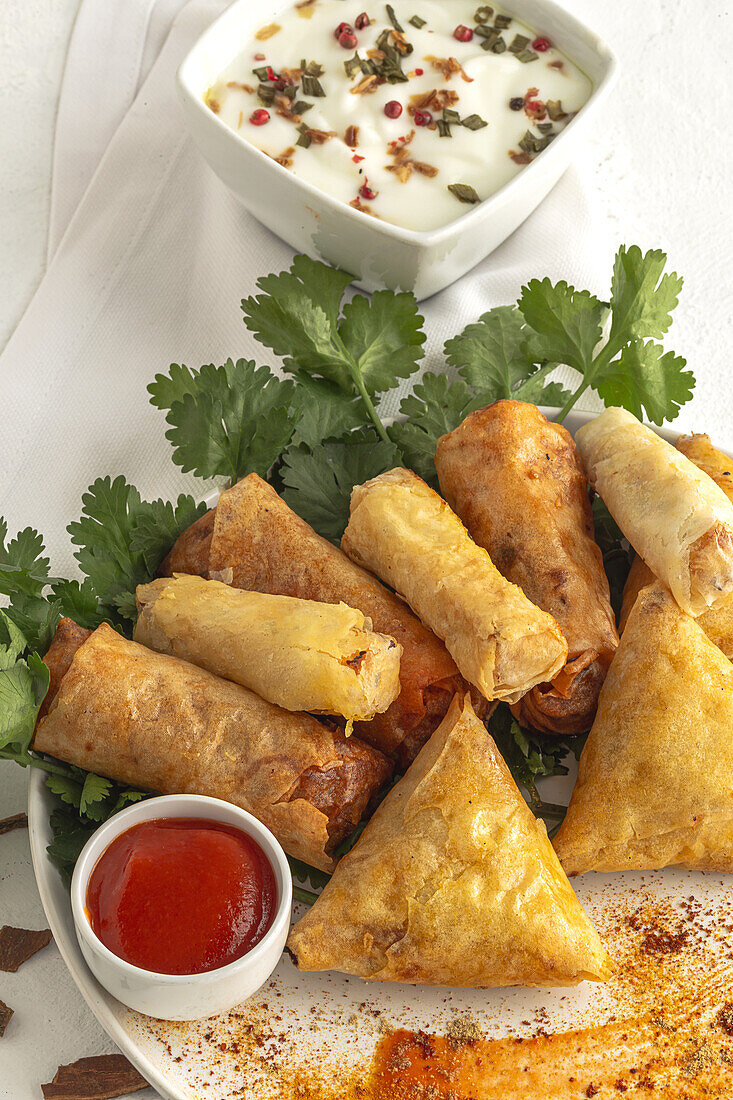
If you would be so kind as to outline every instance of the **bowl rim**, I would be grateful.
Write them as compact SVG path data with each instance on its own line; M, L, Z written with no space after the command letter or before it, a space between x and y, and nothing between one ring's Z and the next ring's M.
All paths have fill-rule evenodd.
M199 36L178 67L175 78L179 96L193 108L208 127L213 126L230 146L256 158L271 171L282 173L291 181L294 189L324 204L329 210L363 226L368 225L373 232L411 246L438 246L465 229L470 231L473 226L502 208L513 189L517 189L519 182L534 179L537 165L551 166L559 159L576 132L607 96L618 78L619 60L609 44L583 21L568 11L556 0L533 0L546 12L563 22L563 26L583 38L598 56L603 65L603 72L593 86L589 99L548 147L537 158L485 199L447 223L430 230L411 230L377 218L366 217L360 212L285 168L229 126L205 105L201 89L194 82L191 71L196 66L199 55L216 36L220 25L234 19L239 9L250 10L252 0L235 0ZM513 8L518 0L508 0L506 7Z
M117 969L121 976L173 989L205 985L233 978L249 970L266 956L291 920L292 904L292 877L284 850L272 832L253 815L230 802L208 796L189 793L151 797L124 808L103 823L88 839L77 860L72 877L70 896L73 920L77 934L84 940L88 947ZM273 870L278 891L278 902L272 922L260 941L240 958L215 969L193 974L166 974L139 967L125 960L106 947L93 930L85 908L87 885L92 872L104 852L116 838L143 821L171 818L197 818L197 808L212 811L206 819L232 825L231 817L237 818L236 826L260 845Z

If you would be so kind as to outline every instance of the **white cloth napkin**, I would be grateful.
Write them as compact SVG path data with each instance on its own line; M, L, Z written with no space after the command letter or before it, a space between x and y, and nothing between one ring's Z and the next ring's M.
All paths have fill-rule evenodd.
M0 442L1 502L11 532L30 524L44 533L55 573L73 575L74 564L65 526L79 515L81 494L96 476L124 474L149 498L192 491L201 497L205 487L173 466L162 415L149 405L145 386L174 360L194 367L240 355L276 366L271 355L254 341L242 322L239 301L254 291L257 277L289 266L292 251L241 208L203 162L186 132L174 89L174 71L194 40L227 4L217 0L128 0L122 7L103 0L83 0L74 32L61 101L55 153L52 217L47 274L0 360L4 421ZM534 276L559 278L607 295L613 251L584 173L573 168L526 223L500 249L458 283L423 304L428 341L424 367L441 371L443 341L491 306L516 300L523 282ZM393 396L383 411L396 412L400 400Z

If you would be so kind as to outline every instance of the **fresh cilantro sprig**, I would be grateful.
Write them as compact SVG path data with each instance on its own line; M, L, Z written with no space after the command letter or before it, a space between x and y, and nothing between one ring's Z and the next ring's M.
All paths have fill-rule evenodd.
M620 404L641 419L644 412L657 425L677 417L680 407L691 399L695 377L684 369L687 361L657 344L671 326L671 313L677 304L682 281L675 273L664 273L667 256L660 250L650 250L644 255L638 247L620 247L614 265L610 303L610 325L605 341L603 328L606 306L588 291L578 291L562 281L554 285L547 279L530 281L523 289L517 305L531 331L528 341L529 355L566 364L580 376L579 384L563 404L558 419L562 420L586 390L595 389L606 405Z
M374 404L375 395L389 390L414 373L423 355L425 336L414 295L385 290L374 292L370 297L355 295L346 305L341 302L354 276L301 255L296 257L290 270L261 278L256 282L261 294L241 300L245 323L259 341L283 359L284 369L298 379L315 378L328 383L348 399L360 397L368 418L383 442L389 439ZM322 400L327 401L329 390L321 390Z

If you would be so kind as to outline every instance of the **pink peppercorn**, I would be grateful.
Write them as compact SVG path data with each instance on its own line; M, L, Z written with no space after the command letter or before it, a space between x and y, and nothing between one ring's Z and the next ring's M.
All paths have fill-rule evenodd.
M254 111L249 120L252 125L259 126L264 125L270 121L270 114L266 109L261 108Z
M356 35L352 29L348 29L339 36L338 41L340 46L345 49L352 49L356 47L358 43L358 40Z
M416 126L429 126L433 120L432 114L427 111L419 110L414 113L414 121Z
M341 22L337 27L334 32L334 37L338 40L344 32L349 31L353 32L353 29L351 25L345 22Z
M423 75L424 71L422 68L417 68L414 70L416 76L419 76Z
M399 118L403 111L402 104L395 100L385 103L384 112L387 117L391 119L395 119Z
M538 52L545 52L551 48L551 42L545 37L537 37L532 43L532 48Z
M376 198L376 193L369 186L366 180L360 189L359 193L361 197L367 200L372 200Z
M464 42L469 42L474 38L474 33L472 29L464 25L458 25L454 31L454 38L459 41Z
M362 30L369 26L371 22L370 18L366 12L362 12L356 17L355 22L355 28L358 30Z

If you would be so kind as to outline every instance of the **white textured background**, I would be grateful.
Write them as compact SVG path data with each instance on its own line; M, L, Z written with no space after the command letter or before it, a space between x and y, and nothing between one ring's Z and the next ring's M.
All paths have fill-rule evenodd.
M686 356L699 381L694 404L680 416L680 427L709 431L733 448L730 356L733 343L733 185L733 143L730 136L732 14L726 0L699 0L687 5L670 0L565 0L566 6L597 29L615 48L623 65L620 84L594 139L598 200L606 210L619 242L665 247L675 268L685 277L685 286L668 345ZM65 51L79 0L0 0L0 347L6 341L43 274L48 214L48 192L56 101ZM36 1100L59 1063L113 1049L87 1009L52 945L13 975L0 974L0 996L16 1013L0 1045L0 1097L4 1100ZM0 837L0 923L43 928L45 922L32 875L26 832ZM16 765L0 764L0 818L22 810L26 801L26 777ZM28 401L33 402L33 363L28 364ZM118 18L124 18L124 3L118 3ZM154 1095L151 1090L136 1095L142 1100Z

